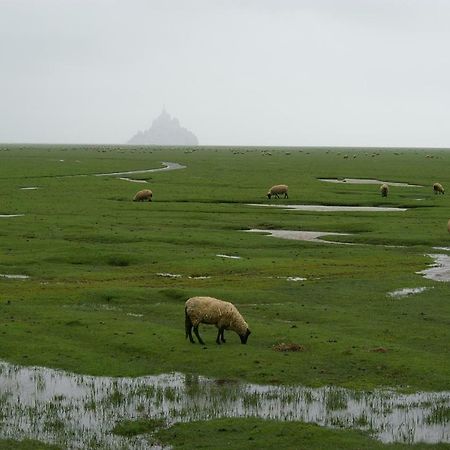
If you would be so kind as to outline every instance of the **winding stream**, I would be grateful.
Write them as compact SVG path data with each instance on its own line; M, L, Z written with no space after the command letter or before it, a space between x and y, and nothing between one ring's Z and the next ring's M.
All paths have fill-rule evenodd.
M178 163L166 162L162 162L164 167L160 168L152 169L146 169L129 171L117 172L94 174L96 176L121 176L139 174L158 172L165 171L177 170L186 168L187 167Z
M407 211L407 208L387 207L352 206L324 205L291 205L287 204L283 205L267 204L248 204L248 206L268 207L277 208L289 209L299 211L329 212L396 212Z
M112 433L115 424L120 420L142 418L165 419L168 424L225 417L255 417L268 419L309 422L328 427L341 427L365 430L383 442L429 443L450 442L450 392L420 392L412 394L401 394L391 390L376 390L368 392L359 392L337 387L310 388L299 386L283 386L250 384L175 373L135 378L118 378L85 376L39 367L22 367L0 361L0 402L1 406L0 425L0 437L19 440L31 438L69 448L89 448L94 442L97 448L116 449L120 448L137 449L151 448L146 434L129 439Z

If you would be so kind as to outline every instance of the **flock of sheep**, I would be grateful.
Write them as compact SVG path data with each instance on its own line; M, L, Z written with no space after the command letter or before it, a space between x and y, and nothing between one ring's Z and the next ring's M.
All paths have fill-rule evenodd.
M215 325L218 330L216 341L217 344L225 343L224 330L230 330L236 332L240 338L242 344L246 344L249 336L251 332L246 322L235 306L231 303L211 297L197 296L188 299L185 304L185 332L191 343L195 343L192 334L192 329L200 344L205 345L199 334L198 328L200 323ZM273 197L280 198L279 195L284 195L284 198L288 198L288 185L281 184L272 186L266 195L270 199ZM153 194L151 190L147 189L136 192L133 201L152 201ZM434 183L433 188L434 194L444 194L444 187L439 183ZM380 192L383 197L387 197L389 190L388 184L384 183L380 186ZM450 233L450 219L447 226Z
M434 183L433 188L434 193L437 194L443 194L446 192L445 191L443 187L440 183ZM382 196L383 197L387 197L389 191L389 187L388 184L384 183L380 186L380 192Z

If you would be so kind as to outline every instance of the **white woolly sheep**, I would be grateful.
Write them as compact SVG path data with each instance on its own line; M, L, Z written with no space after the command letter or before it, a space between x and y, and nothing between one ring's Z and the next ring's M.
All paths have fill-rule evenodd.
M439 183L434 183L433 188L435 194L444 194L445 192L443 186Z
M385 183L380 186L380 192L382 197L387 197L389 190L389 186Z
M185 308L185 323L186 339L188 336L191 343L195 343L192 334L192 328L200 344L205 345L199 334L198 329L200 323L215 325L218 329L216 343L226 342L224 338L224 330L230 330L235 331L239 336L242 344L246 344L250 331L247 324L237 309L232 303L224 301L211 297L205 297L200 296L190 298L186 301Z
M276 185L271 187L267 194L267 196L270 200L273 195L278 199L280 194L284 194L284 198L288 198L288 186L286 185L280 184L282 185Z
M153 194L151 190L145 189L147 190L142 190L136 193L136 194L133 199L133 201L144 201L148 200L150 203L152 200L152 196Z

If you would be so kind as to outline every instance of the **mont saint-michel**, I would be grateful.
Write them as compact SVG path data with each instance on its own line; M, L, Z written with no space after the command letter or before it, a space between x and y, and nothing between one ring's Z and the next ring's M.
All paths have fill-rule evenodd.
M160 115L155 119L154 119L150 128L146 130L137 132L128 142L129 144L146 145L179 145L194 146L199 144L197 137L189 130L181 126L178 119L169 115L164 108Z

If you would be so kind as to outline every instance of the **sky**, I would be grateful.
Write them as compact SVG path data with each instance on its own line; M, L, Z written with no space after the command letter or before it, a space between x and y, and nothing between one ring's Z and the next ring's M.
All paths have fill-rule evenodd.
M147 129L164 108L185 127L195 133L202 145L450 147L450 0L0 0L0 143L124 143L139 130Z

